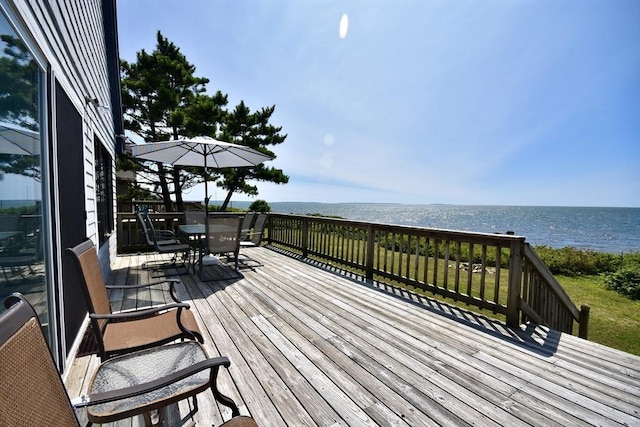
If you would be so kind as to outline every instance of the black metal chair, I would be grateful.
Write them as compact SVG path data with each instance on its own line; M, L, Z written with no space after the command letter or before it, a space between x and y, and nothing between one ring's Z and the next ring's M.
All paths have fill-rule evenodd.
M140 210L136 210L135 215L141 231L148 245L154 248L155 251L161 254L173 254L169 262L161 262L156 264L148 262L143 264L143 268L149 268L153 270L168 269L178 269L178 275L189 274L189 268L187 264L190 259L189 255L191 250L191 245L185 242L181 242L173 232L169 230L156 230L148 213ZM182 258L182 263L177 263L179 254Z

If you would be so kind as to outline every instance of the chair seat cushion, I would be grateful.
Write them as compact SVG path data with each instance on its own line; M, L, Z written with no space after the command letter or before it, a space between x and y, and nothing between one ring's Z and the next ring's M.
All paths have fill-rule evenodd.
M185 342L156 347L112 358L100 365L96 371L90 383L89 393L98 393L143 384L161 377L167 376L181 369L186 368L207 359L207 355L201 345L193 341ZM104 423L121 419L125 414L130 416L151 410L160 408L198 393L208 388L210 383L210 373L207 369L167 386L154 391L136 396L107 403L94 405L87 408L87 413L89 420L95 423Z
M123 322L116 322L108 323L103 334L104 345L106 353L114 353L127 352L137 348L141 348L158 343L169 342L185 335L180 329L176 321L176 310L171 310L154 316ZM190 310L183 309L180 318L182 324L187 330L196 332L200 335L200 330L193 314Z
M156 249L160 252L163 253L167 253L171 252L171 253L184 251L188 251L192 248L189 244L185 243L173 243L169 244L165 244L161 245L159 243Z

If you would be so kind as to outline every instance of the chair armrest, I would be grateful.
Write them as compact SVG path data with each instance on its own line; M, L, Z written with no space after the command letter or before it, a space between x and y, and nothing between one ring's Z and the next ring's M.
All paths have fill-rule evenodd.
M165 283L169 283L169 292L171 296L175 303L183 303L177 296L174 285L177 283L180 283L180 279L170 278L159 281L152 282L144 284L132 285L107 285L104 287L108 290L113 289L135 289L153 286L157 285L161 285Z
M173 284L174 283L178 283L181 281L178 279L173 279L169 278L171 279L166 279L161 281L157 281L144 284L132 285L106 285L105 287L108 289L134 289L167 283Z
M195 374L206 369L212 369L212 385L217 391L216 380L219 369L222 365L227 368L231 365L228 357L215 357L199 362L191 366L177 371L171 374L146 383L124 388L98 393L79 396L71 400L72 405L76 408L80 408L92 405L100 404L133 397L153 391L169 385ZM237 409L232 407L233 416L238 416Z
M129 312L125 312L106 314L97 314L95 313L89 314L89 317L93 319L105 319L109 320L128 319L142 317L175 308L190 308L189 304L185 303L173 303L157 307Z

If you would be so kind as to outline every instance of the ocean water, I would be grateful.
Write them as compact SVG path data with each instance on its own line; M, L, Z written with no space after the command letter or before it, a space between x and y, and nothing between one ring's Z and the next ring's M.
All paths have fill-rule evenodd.
M571 247L612 253L633 252L640 251L640 208L571 207L505 206L427 205L349 203L335 203L274 202L270 204L273 212L300 214L320 213L326 215L335 215L348 219L391 224L481 232L500 233L512 231L517 235L524 236L529 243L535 246L544 245L556 248ZM247 208L250 202L233 202L234 207Z

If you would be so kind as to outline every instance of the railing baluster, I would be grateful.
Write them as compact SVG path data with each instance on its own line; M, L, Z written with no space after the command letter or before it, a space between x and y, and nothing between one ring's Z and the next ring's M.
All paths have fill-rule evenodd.
M444 255L443 278L443 287L444 289L448 289L448 278L449 272L450 250L450 243L448 239L444 242Z
M424 244L424 276L423 280L425 285L429 284L428 278L429 264L429 245L430 241L429 237L425 237Z
M456 251L455 276L454 291L456 294L460 293L460 275L461 253L461 245L460 241L456 241Z
M439 239L436 238L434 241L434 267L433 276L434 296L435 294L435 288L438 284L438 267L440 263L439 260L439 249L440 243Z
M415 282L419 281L419 269L421 257L420 254L420 243L421 237L417 236L415 236L415 258L414 264L413 273L412 277L417 281Z

